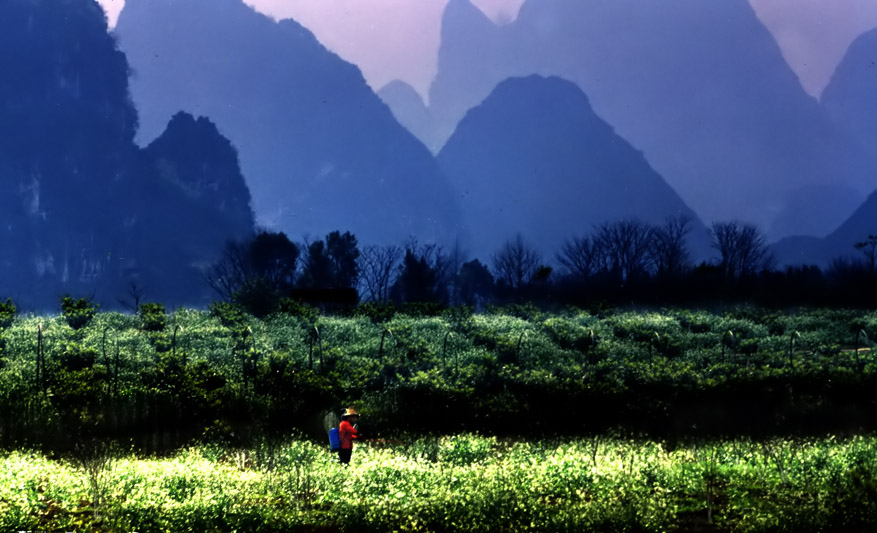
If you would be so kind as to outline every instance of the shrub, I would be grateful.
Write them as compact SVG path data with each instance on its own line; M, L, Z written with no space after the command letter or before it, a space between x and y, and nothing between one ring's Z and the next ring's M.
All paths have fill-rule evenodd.
M240 327L245 321L245 315L242 309L238 306L234 304L226 302L214 302L209 305L209 310L211 315L219 319L224 326L230 329L235 329Z
M167 317L165 309L163 305L158 303L146 303L139 306L139 313L142 323L142 330L150 332L160 332L166 327L167 321Z
M297 300L289 298L282 298L278 306L279 312L296 317L300 319L307 324L313 326L316 322L320 315L319 309Z
M392 304L384 304L373 302L366 302L359 305L356 310L355 315L369 318L374 324L382 324L387 322L393 318L396 313L396 307Z
M61 307L63 315L68 325L75 330L79 330L88 324L96 314L98 306L86 298L75 299L69 296L63 296L61 303Z
M11 299L7 299L5 303L0 303L0 329L6 329L11 325L15 315L17 311L16 307Z
M79 371L92 368L95 362L97 353L94 349L85 347L76 343L65 343L60 353L58 361L62 369L73 372Z

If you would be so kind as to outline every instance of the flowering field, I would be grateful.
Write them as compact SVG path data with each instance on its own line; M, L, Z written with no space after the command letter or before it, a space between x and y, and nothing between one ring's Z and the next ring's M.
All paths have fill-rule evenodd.
M877 438L751 441L747 439L686 445L670 450L656 442L597 437L577 440L512 442L466 434L455 436L420 438L391 447L360 444L349 469L339 466L323 445L301 440L243 450L206 447L189 448L165 458L145 458L109 452L97 468L50 460L40 455L15 451L0 457L0 530L7 531L337 531L782 531L870 531L877 527Z

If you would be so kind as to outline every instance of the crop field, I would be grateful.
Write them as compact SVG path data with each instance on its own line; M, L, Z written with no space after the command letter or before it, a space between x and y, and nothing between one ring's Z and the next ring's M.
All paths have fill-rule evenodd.
M0 529L7 531L42 530L161 531L668 531L680 530L751 531L871 531L877 524L877 444L873 438L790 440L703 442L668 450L659 443L603 437L557 441L511 441L467 434L441 437L422 437L391 448L359 445L349 468L343 468L325 447L301 440L246 450L198 446L161 458L142 458L121 454L105 461L96 471L18 451L0 457Z
M877 529L877 361L870 348L877 335L877 313L857 310L800 310L781 312L742 307L720 313L674 309L642 311L572 309L549 314L523 305L479 313L457 308L432 314L403 314L365 305L343 316L327 316L300 306L259 320L221 303L204 312L145 304L137 314L97 313L82 301L56 316L22 316L0 310L0 531L522 531L868 531ZM334 414L350 404L363 413L359 429L370 439L357 447L351 467L344 470L327 448L325 431Z

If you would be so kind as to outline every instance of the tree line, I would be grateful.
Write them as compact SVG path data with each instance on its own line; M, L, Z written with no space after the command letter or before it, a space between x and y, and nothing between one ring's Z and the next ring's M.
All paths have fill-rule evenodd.
M473 307L529 301L543 304L572 305L621 302L669 304L751 299L770 304L863 304L875 281L874 259L877 239L874 235L852 247L864 254L864 259L837 258L826 270L811 265L778 270L764 235L755 225L733 221L713 223L709 230L714 259L697 263L688 245L692 219L677 214L656 225L633 220L608 221L594 227L590 233L569 238L551 259L544 256L519 234L502 243L486 262L468 258L458 243L449 249L435 244L421 244L413 239L403 245L360 245L354 233L335 231L318 240L296 244L281 232L259 230L249 240L227 243L220 259L205 270L205 280L220 299L240 305L256 316L266 316L291 299L322 307L343 307L368 302L389 307L416 303L436 307L465 305Z

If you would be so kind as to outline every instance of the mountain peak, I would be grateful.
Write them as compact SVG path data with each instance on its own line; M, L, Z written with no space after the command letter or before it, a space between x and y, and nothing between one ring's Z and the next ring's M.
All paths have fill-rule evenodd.
M442 28L449 24L456 25L457 28L464 27L470 27L474 28L483 27L496 27L492 20L469 0L449 0L442 17Z
M415 100L419 101L421 105L425 105L419 93L409 84L401 80L394 80L389 82L376 92L379 95L393 95L413 101Z
M370 88L357 67L324 48L311 33L289 18L277 21L254 11L241 0L221 0L214 10L212 0L165 2L129 0L115 30L135 72L132 92L145 124L141 138L151 139L177 110L208 117L236 145L260 224L295 235L320 235L335 230L354 230L361 242L380 244L398 242L412 235L429 242L453 233L453 197L433 158L422 144L404 129ZM182 115L176 121L192 120Z
M851 96L868 95L873 95L873 90L877 85L877 29L873 29L862 34L851 43L822 95L823 104L832 105L842 104L842 100Z
M419 93L407 83L399 80L395 80L390 82L376 93L384 103L388 105L397 121L428 146L432 145L435 135L435 126L434 119Z
M699 0L668 0L657 2L634 0L527 0L514 23L498 29L474 28L459 20L466 14L464 3L452 6L460 15L446 18L439 58L439 69L430 91L430 110L448 137L468 110L479 104L502 79L533 73L554 74L577 83L586 93L595 112L646 154L650 163L707 220L743 219L770 230L792 195L803 188L833 183L861 193L869 190L875 164L867 151L847 142L819 103L804 91L773 38L746 0L707 2ZM835 227L847 213L832 211L811 219L810 226L823 235Z
M586 105L590 110L590 104L587 96L578 85L560 76L552 75L532 74L525 76L507 78L499 83L494 90L494 96L500 94L521 95L531 92L543 94L561 94L573 98Z
M545 256L557 253L566 239L579 236L597 224L632 218L659 225L667 216L681 213L692 219L694 228L704 229L694 214L646 161L642 154L614 132L612 127L595 114L585 93L575 84L559 77L532 76L511 78L499 83L486 99L468 112L438 156L439 163L455 187L463 205L464 223L473 228L472 252L485 257L518 232L529 242L536 243ZM699 252L702 247L699 243L694 246Z

